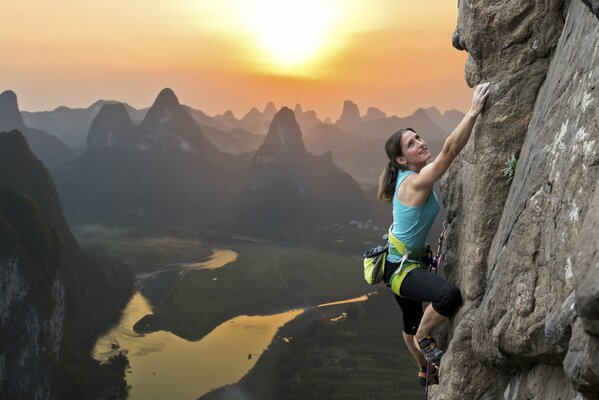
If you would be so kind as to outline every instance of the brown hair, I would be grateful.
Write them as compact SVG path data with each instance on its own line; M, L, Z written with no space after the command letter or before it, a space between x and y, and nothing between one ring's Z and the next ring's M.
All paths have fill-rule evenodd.
M403 135L406 131L416 132L411 128L405 128L397 131L390 136L385 145L385 151L389 159L387 166L383 170L381 176L379 177L377 197L380 201L387 203L391 203L394 195L397 177L400 170L403 171L403 169L396 161L397 156L402 156L401 139Z

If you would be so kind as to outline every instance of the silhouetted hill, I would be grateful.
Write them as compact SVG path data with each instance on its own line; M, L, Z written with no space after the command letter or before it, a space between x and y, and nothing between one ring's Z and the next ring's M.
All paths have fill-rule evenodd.
M123 367L101 366L89 357L89 350L81 342L93 338L101 327L118 318L132 288L132 276L126 270L89 260L81 252L63 217L59 200L51 177L46 168L32 153L24 136L18 131L0 133L0 238L0 262L3 272L0 277L0 287L5 288L2 295L0 351L3 355L4 377L0 395L10 398L32 398L36 396L55 398L80 398L85 394L95 397L102 393L124 389Z
M87 141L87 149L95 149L116 146L133 146L138 138L135 135L135 126L123 104L119 103L115 104L107 104L103 106L94 119L89 130Z
M348 131L355 131L360 129L360 125L362 121L359 112L358 106L351 101L347 100L344 101L342 114L335 124L336 125L341 128Z
M166 89L160 92L145 118L139 126L134 126L121 105L105 105L92 124L89 135L89 151L67 166L57 180L64 199L65 208L70 215L87 220L98 220L114 223L141 223L222 224L231 220L230 211L235 197L233 193L239 190L240 172L248 166L249 154L236 156L223 154L204 136L202 130L179 102L172 90Z
M0 94L0 132L4 131L19 130L26 138L32 151L53 173L65 163L74 159L76 155L74 151L69 148L57 138L44 131L37 129L31 129L26 126L21 113L18 107L17 97L15 93L11 91L6 91Z
M366 208L360 188L350 175L339 169L332 161L330 152L318 157L308 153L303 142L302 133L295 119L293 111L284 107L274 117L263 144L256 153L255 157L246 174L246 182L241 197L245 199L252 199L251 204L260 204L259 199L274 199L268 202L269 217L274 225L283 226L295 221L306 223L344 222L356 217L364 215ZM242 208L242 215L255 215L246 203Z
M93 120L102 107L107 104L115 104L120 102L114 101L99 100L87 108L71 108L62 106L50 111L34 112L22 111L23 118L27 126L43 130L59 138L63 143L79 152L84 152L88 131ZM142 121L147 110L138 110L126 104L123 104L134 122L138 123Z

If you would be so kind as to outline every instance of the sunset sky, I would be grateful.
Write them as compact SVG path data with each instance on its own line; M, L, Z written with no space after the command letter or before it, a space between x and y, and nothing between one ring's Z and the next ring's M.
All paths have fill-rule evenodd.
M464 81L463 68L467 54L451 48L451 36L457 19L457 1L419 0L176 0L168 1L62 0L46 1L3 1L0 17L0 91L9 89L16 92L22 111L51 110L58 106L86 107L99 99L112 99L126 102L137 108L148 107L162 88L171 87L183 103L213 115L231 109L239 119L253 106L263 109L267 101L274 101L277 106L302 104L304 110L314 109L320 118L338 119L345 99L356 101L363 114L370 105L400 116L411 114L418 107L436 106L443 111L454 108L466 111L472 93Z

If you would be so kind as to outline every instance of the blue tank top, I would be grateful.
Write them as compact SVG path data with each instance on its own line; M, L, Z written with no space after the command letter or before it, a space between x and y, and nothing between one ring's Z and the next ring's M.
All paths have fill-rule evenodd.
M418 207L407 206L401 203L396 196L400 185L407 177L416 172L409 170L399 174L397 178L393 199L393 222L391 230L394 236L406 245L412 251L419 252L425 245L427 236L432 225L439 210L439 202L434 191L432 191L427 200L422 206ZM399 262L401 258L390 252L387 258L390 262Z

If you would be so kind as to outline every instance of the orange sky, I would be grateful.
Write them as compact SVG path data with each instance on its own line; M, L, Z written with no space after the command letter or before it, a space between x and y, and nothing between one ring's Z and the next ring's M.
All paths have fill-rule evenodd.
M466 111L472 94L462 78L466 54L451 48L451 37L457 16L457 3L434 0L214 0L129 1L104 0L4 1L0 18L0 91L10 89L16 92L22 110L49 110L58 106L87 107L99 98L124 101L138 108L149 106L162 88L171 87L183 103L213 115L230 109L240 118L253 106L261 108L271 99L279 107L300 102L305 110L314 109L321 118L329 116L335 121L341 112L343 100L350 99L357 103L362 113L371 105L391 114L407 115L419 107L436 106L443 111L454 107Z

